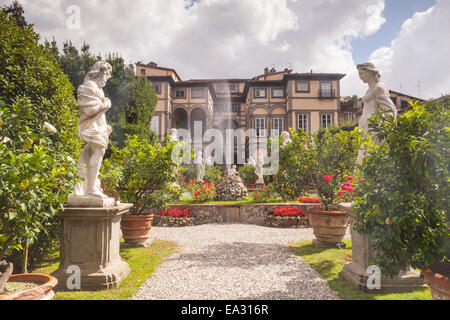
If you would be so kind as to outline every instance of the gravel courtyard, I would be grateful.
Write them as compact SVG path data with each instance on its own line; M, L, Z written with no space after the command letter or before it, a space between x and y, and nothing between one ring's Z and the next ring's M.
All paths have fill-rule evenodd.
M251 299L292 299L296 300L319 299L339 299L336 293L331 290L326 282L305 262L288 248L290 243L313 239L312 229L290 229L272 228L253 225L233 224L207 224L199 226L170 228L162 227L152 227L150 238L175 241L181 246L181 250L165 260L132 298L153 300L192 299L196 300L211 299L227 300L234 299L240 300ZM351 239L348 231L345 239Z

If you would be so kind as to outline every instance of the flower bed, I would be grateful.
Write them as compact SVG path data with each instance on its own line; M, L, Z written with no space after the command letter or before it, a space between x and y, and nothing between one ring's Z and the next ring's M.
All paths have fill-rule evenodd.
M190 208L180 209L176 209L170 208L165 210L161 209L155 216L153 222L154 226L168 227L189 226L194 226L194 219L191 212Z
M305 227L309 227L309 220L305 213L303 209L296 207L283 206L275 208L273 212L267 215L265 222L266 226L273 227L286 228Z
M320 203L320 199L315 197L299 197L298 201L302 203Z

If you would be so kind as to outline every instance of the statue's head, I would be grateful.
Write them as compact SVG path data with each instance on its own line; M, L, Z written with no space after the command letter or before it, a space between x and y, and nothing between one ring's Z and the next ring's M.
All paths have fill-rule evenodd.
M361 80L366 83L372 78L373 78L377 81L379 81L381 77L380 73L379 72L376 68L374 64L370 62L365 62L367 63L359 64L357 65L357 69Z
M290 138L290 136L289 132L285 131L283 131L282 133L281 131L282 140L284 141Z
M112 67L108 62L104 61L99 61L94 64L94 65L85 78L84 81L92 81L96 83L97 84L99 88L103 88L106 84L107 80L111 78L112 74Z

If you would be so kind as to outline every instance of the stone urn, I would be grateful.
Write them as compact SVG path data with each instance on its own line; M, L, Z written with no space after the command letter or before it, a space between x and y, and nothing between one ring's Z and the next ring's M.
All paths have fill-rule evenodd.
M450 272L450 263L441 263L433 266L434 267L426 268L422 269L421 272L424 277L424 281L430 288L431 293L434 300L450 300L450 279L446 276L442 274Z
M316 209L309 208L308 211L310 224L316 239L313 241L313 245L320 247L333 247L339 244L343 245L342 241L344 237L351 217L347 213L340 211L327 211L322 208Z
M123 239L124 237L124 245L128 247L148 247L148 242L149 236L152 225L154 214L126 214L128 215L123 215L120 223L122 234Z
M36 287L20 292L10 294L0 295L0 300L50 300L54 297L54 293L53 288L58 284L58 280L54 277L50 275L35 273L31 273L27 274L17 274L13 275L9 278L8 283L14 282L31 283L37 285Z

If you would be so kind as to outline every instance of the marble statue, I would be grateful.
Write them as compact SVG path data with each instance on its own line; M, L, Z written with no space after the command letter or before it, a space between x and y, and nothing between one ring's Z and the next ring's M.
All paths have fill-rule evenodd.
M264 185L263 172L264 158L264 154L263 156L262 152L258 151L256 159L255 172L255 173L258 177L258 180L256 181L256 185Z
M390 98L389 91L380 80L381 77L379 72L373 63L367 62L368 63L358 64L357 67L360 79L364 82L368 84L369 88L362 100L364 104L363 110L359 122L359 126L367 135L368 131L368 119L374 114L381 109L390 111L395 119L398 113L396 107ZM363 150L360 150L358 156L358 163L361 164L364 156ZM378 143L374 137L372 137L374 143Z
M231 176L238 175L237 167L236 165L232 165L232 166L229 171L228 174L228 176Z
M256 166L256 161L254 157L252 156L248 158L247 163L247 164L252 166Z
M205 172L205 166L206 164L204 158L203 160L203 155L202 151L199 151L196 158L197 170L197 175L196 179L198 182L202 182Z
M78 137L86 144L82 150L78 162L78 176L85 180L76 184L73 195L69 199L69 204L78 203L83 200L93 200L89 202L94 207L96 202L100 206L104 206L106 202L94 201L100 199L112 199L103 193L100 185L100 181L98 177L104 154L109 144L109 136L111 132L111 126L107 125L105 113L111 108L111 100L104 95L103 88L106 84L107 80L111 78L112 68L110 64L104 61L97 61L87 75L85 76L83 84L78 87L77 95L78 97L77 106L79 110Z
M290 133L288 131L285 131L281 132L282 141L282 145L283 147L287 145L288 143L292 143L291 136L290 138Z

